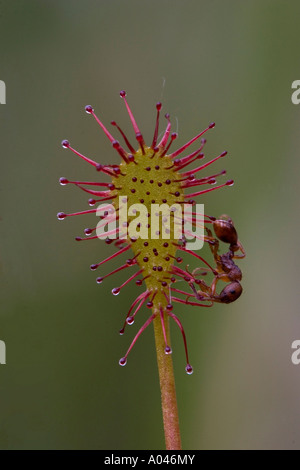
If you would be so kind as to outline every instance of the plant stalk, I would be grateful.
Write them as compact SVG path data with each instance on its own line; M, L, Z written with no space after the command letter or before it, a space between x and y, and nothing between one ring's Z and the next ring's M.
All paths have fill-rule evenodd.
M155 340L159 375L161 395L162 410L166 449L169 450L181 450L181 442L176 394L175 383L173 368L172 354L165 354L165 343L160 319L159 315L153 320L154 328ZM170 345L169 317L164 314L164 320L167 336L168 345Z

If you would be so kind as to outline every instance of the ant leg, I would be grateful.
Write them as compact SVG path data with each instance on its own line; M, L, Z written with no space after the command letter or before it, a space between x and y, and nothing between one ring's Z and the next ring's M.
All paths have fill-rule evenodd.
M232 252L233 254L232 258L237 259L241 259L245 257L246 255L245 248L244 250L243 246L239 240L235 246L240 250L241 254L235 254L235 252Z
M205 227L207 233L210 238L213 239L212 232L208 227Z
M238 257L240 258L244 258L246 255L245 248L244 250L243 246L240 241L238 241L238 245L241 252L242 254Z
M216 241L215 240L215 239L212 235L211 233L211 236L204 236L203 239L204 242L208 242L208 243Z
M209 286L202 280L197 280L196 283L199 286L201 286L201 292L206 293L210 293L210 286Z
M212 233L210 229L206 227L206 229L207 233L211 240L209 242L209 246L212 253L216 262L218 263L219 259L218 251L219 249L219 241L215 238L212 235Z
M219 248L219 241L216 239L215 238L213 243L209 243L209 246L215 260L217 265L220 263L220 255L218 254Z
M193 282L189 282L189 284L194 294L198 300L204 300L203 296L204 298L205 296L205 300L210 300L211 298L211 288L202 280L198 280L196 283L199 288L198 292Z
M199 268L195 268L192 272L192 274L193 276L198 275L202 276L206 275L211 272L212 272L212 270L208 268L200 267Z
M199 296L200 297L193 283L191 283L193 282L189 283L189 285L191 288L195 296L198 300L200 300Z
M218 274L214 279L211 285L211 296L213 297L215 296L217 283L218 282L220 278Z
M212 283L211 288L212 295L215 296L216 292L216 287L219 280L221 280L225 282L231 282L233 281L229 278L227 273L220 273L216 275Z

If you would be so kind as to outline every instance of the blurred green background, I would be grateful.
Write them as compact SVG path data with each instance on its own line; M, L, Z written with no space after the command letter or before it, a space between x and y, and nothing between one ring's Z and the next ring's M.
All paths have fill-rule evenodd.
M121 338L118 331L138 288L131 284L116 298L109 291L124 279L121 272L98 287L89 266L114 252L102 242L76 243L73 238L95 223L93 215L58 222L56 212L86 210L86 196L74 187L59 187L58 177L87 180L96 178L92 168L59 146L64 137L83 153L104 163L118 162L116 154L95 122L84 111L85 104L92 104L107 126L113 118L132 136L132 130L118 91L124 89L147 142L151 140L155 121L155 103L161 99L179 132L178 145L183 144L214 120L218 125L209 135L205 154L212 157L227 149L230 155L214 166L214 171L226 168L235 185L202 197L207 213L217 216L228 212L235 222L248 256L239 263L244 272L242 297L233 305L216 305L211 309L186 308L177 304L174 311L184 323L194 374L187 377L180 331L172 324L172 342L183 445L185 449L300 449L300 367L291 363L291 342L300 338L298 287L299 269L299 129L300 107L291 103L291 83L299 78L299 2L279 0L216 0L40 1L0 2L0 77L7 85L7 105L0 105L1 186L1 296L0 337L7 345L7 365L0 365L0 449L162 449L164 445L153 333L150 327L133 349L125 369L117 365L149 311L142 311L136 324ZM101 271L105 273L119 264L113 261ZM189 259L192 269L198 265Z

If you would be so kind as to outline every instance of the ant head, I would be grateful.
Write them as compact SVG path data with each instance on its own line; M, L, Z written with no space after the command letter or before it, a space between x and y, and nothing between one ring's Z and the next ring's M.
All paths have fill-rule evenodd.
M238 299L242 293L242 287L240 283L236 281L229 284L222 290L219 296L219 299L221 303L225 303L227 304L232 302Z
M222 241L229 244L233 247L237 246L237 249L233 248L232 251L237 251L238 247L237 245L238 239L237 231L236 230L231 220L218 219L214 221L213 220L213 225L216 236Z

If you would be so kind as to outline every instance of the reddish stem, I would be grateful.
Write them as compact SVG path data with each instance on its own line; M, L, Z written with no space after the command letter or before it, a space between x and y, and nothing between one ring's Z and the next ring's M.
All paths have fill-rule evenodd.
M160 385L162 408L166 450L181 450L181 442L177 404L174 374L173 369L172 354L166 354L165 349L166 345L160 316L159 314L153 319L155 338ZM166 332L167 343L170 347L169 317L164 313L164 321Z

